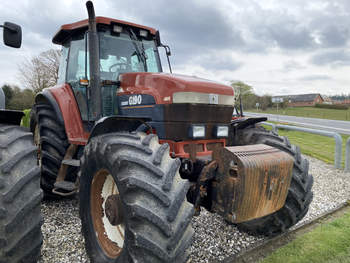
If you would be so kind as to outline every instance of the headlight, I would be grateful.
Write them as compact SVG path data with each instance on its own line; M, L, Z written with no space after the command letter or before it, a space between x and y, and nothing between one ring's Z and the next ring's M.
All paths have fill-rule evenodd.
M203 125L192 125L189 130L189 137L193 139L205 138L205 126Z
M215 130L214 128L214 133L217 138L221 138L228 137L229 129L229 127L227 126L216 126Z

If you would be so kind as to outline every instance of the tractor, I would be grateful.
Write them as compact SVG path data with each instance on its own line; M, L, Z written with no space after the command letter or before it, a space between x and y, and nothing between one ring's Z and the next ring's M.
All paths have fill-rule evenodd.
M35 263L39 257L43 238L41 230L41 226L43 221L40 209L43 193L40 187L40 170L37 164L37 148L33 142L33 135L28 129L20 126L21 119L24 115L22 111L8 110L5 109L5 95L2 89L0 89L0 262L24 262ZM22 31L20 26L6 21L4 25L0 25L3 29L3 38L5 45L16 48L20 48L22 41Z
M63 47L57 86L44 90L36 96L31 122L31 130L38 148L38 156L41 173L41 187L47 197L66 197L78 193L80 202L80 215L87 254L92 262L188 262L193 232L190 219L204 208L213 213L218 213L229 223L235 224L241 229L257 235L276 235L285 231L305 216L312 198L312 178L308 173L308 161L301 156L299 148L289 143L288 139L266 130L259 123L267 118L243 118L242 110L239 118L232 119L235 101L233 87L198 78L174 74L163 73L158 49L164 46L168 59L170 55L170 48L161 42L159 31L153 28L106 17L96 17L92 2L88 1L86 5L89 19L61 26L51 41Z

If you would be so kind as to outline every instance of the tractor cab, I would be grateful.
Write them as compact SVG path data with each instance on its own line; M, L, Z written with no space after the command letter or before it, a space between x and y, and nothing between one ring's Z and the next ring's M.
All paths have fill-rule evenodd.
M102 111L101 116L109 116L118 114L118 107L117 102L114 98L116 94L119 83L119 76L124 73L133 72L162 72L161 64L157 47L161 45L159 39L159 34L155 29L118 20L102 17L96 17L99 63L99 89L101 89L102 103ZM53 39L53 43L62 45L62 54L59 72L58 84L68 83L72 88L80 110L82 119L84 121L92 120L94 117L91 110L89 110L92 106L90 102L88 89L90 77L90 71L88 37L88 20L84 20L79 22L62 26Z

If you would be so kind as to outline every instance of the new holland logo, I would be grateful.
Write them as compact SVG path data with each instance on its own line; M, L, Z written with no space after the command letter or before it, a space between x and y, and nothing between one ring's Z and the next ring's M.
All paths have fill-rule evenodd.
M209 104L218 104L218 94L209 94Z

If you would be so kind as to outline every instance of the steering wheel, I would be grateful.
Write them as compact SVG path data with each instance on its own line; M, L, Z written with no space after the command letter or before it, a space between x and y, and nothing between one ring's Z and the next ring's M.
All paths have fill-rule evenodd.
M123 70L127 70L128 66L129 66L128 63L124 62L118 62L114 64L109 67L109 72L114 73L118 71L119 70L113 71L111 70L114 69L112 68L119 67L119 69Z

